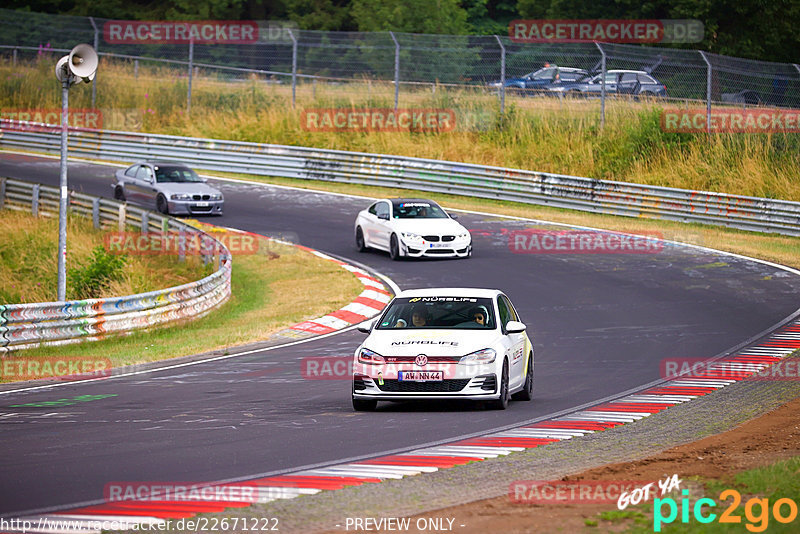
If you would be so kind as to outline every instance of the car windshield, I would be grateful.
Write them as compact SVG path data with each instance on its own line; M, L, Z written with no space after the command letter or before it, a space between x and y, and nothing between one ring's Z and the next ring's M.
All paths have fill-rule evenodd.
M394 299L382 317L380 322L376 328L380 330L411 329L455 329L486 330L495 329L494 310L492 298L461 297L444 295L431 297L411 297Z
M398 201L393 203L393 217L396 219L402 219L421 218L425 219L448 218L448 216L443 209L434 203L426 201Z
M541 80L552 79L556 73L557 68L545 68L533 73L533 79L537 80Z
M156 177L157 183L182 183L189 182L191 183L202 182L202 179L192 170L186 167L174 166L155 166Z

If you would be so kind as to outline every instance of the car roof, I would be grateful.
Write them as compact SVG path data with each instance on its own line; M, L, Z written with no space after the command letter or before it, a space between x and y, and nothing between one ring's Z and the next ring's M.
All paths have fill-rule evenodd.
M402 291L396 295L397 298L418 297L444 296L486 298L492 298L502 293L500 290L494 289L472 288L465 288L431 288L406 290Z
M429 199L417 198L390 198L386 199L382 199L388 201L394 204L406 203L419 202L425 202L437 205L439 204L434 201Z
M181 163L172 161L162 160L142 160L135 163L136 164L146 164L152 166L176 166L180 167L189 168L186 164Z
M608 70L607 73L629 73L646 74L650 74L645 71L641 70L621 69L614 69L612 70Z

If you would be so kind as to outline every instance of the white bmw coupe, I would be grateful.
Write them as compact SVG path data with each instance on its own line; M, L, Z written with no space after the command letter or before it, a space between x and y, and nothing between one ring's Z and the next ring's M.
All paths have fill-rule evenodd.
M355 224L355 239L358 250L362 252L369 248L373 248L389 252L391 258L396 260L402 257L469 257L472 252L472 241L469 231L432 200L395 198L379 200L358 214Z
M353 408L358 411L375 410L378 400L449 399L455 398L488 401L497 409L506 409L510 396L517 400L532 399L534 350L523 324L508 297L498 290L459 288L438 288L404 291L397 294L379 318L358 330L370 334L354 353L352 394Z

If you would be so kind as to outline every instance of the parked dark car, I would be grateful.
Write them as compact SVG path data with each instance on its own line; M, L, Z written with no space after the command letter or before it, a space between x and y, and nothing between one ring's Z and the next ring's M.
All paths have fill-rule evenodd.
M606 74L606 94L625 94L639 96L654 96L663 97L667 96L666 86L645 71L629 70L609 70ZM602 91L602 74L594 74L573 82L563 82L557 86L550 87L549 90L553 92L561 92L567 95L576 96L599 96Z
M548 66L520 77L505 79L505 87L518 90L523 93L528 92L536 92L545 91L553 87L557 87L566 82L574 82L585 77L589 74L587 70L583 69L568 67ZM498 89L502 86L501 80L497 80L489 84L490 87Z
M748 90L743 90L736 93L722 93L721 98L722 102L752 105L761 105L763 101L760 95L755 91L747 89Z

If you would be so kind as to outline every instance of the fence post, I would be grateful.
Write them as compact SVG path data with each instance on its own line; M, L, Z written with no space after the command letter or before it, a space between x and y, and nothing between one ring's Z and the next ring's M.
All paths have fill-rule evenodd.
M712 94L712 65L708 60L705 53L702 51L698 51L707 66L707 83L706 106L707 115L706 118L706 124L708 133L710 133L711 98Z
M188 79L187 102L187 114L189 114L191 110L192 88L193 65L194 45L193 38L191 38L189 45Z
M40 186L39 184L34 184L32 192L32 205L31 207L33 217L38 217L39 213Z
M605 122L605 112L606 90L606 84L607 62L606 54L599 42L595 42L595 43L601 54L601 109L600 126L603 130Z
M13 66L15 67L17 66L18 56L18 49L15 47L13 50Z
M135 79L138 79L139 64L139 60L138 59L134 59L134 75Z
M399 92L399 59L400 47L398 42L393 32L391 30L389 33L395 45L395 64L394 62L395 74L394 78L395 90L394 109L396 113L398 108Z
M287 29L288 32L292 41L292 107L294 110L296 103L296 95L297 73L297 49L298 43L297 39L294 35L294 33L291 29Z
M93 17L88 17L91 24L92 24L94 31L94 40L93 44L95 52L99 53L98 45L99 43L99 33L98 28L95 22ZM93 81L92 86L91 107L95 109L96 103L97 74L95 71L95 77Z
M120 234L124 233L126 224L126 204L119 204L118 217L118 230Z
M6 180L7 179L0 177L0 210L4 209L5 200L6 192Z
M506 58L506 49L501 40L499 36L494 35L501 49L501 78L500 95L501 101L500 105L501 109L501 114L505 113L504 112L505 102L505 80Z
M313 94L313 99L316 100L316 96L317 80L315 76L312 80Z
M92 216L93 224L94 228L99 229L101 228L100 221L100 198L95 197L92 202Z
M185 228L182 223L179 227L178 248L178 258L180 262L184 262L186 258L186 235Z

